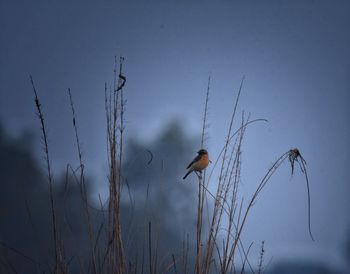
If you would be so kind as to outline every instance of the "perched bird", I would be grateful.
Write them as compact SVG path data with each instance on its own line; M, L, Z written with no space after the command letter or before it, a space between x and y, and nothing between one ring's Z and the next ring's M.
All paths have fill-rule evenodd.
M207 150L203 149L201 149L197 152L198 154L194 159L187 167L188 171L184 177L182 178L184 179L193 171L201 171L207 167L209 163L209 158Z

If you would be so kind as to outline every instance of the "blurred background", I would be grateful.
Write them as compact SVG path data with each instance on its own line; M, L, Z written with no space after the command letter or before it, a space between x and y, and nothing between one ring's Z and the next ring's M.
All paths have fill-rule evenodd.
M350 273L350 221L349 208L350 178L346 163L349 154L350 126L349 120L350 78L350 4L346 1L250 1L111 1L31 1L4 1L0 1L0 184L0 242L1 269L11 269L11 263L21 273L31 271L33 263L22 255L32 254L31 258L40 258L49 243L43 239L49 235L48 199L39 123L36 114L29 74L34 78L48 127L50 152L55 178L55 195L61 197L62 207L71 209L65 221L72 225L65 237L74 239L68 249L72 256L84 256L83 221L79 213L78 190L74 183L67 185L65 175L66 165L79 166L67 88L72 89L89 188L89 195L93 201L106 200L108 191L107 172L106 124L104 101L104 85L113 86L114 55L125 56L124 73L127 78L125 89L126 104L126 152L124 166L132 198L126 193L123 201L124 223L130 227L128 235L128 252L140 251L145 226L150 219L158 222L159 242L168 244L159 248L175 250L181 248L183 239L195 230L196 180L194 175L182 182L185 168L199 149L205 96L209 75L211 80L206 146L213 161L217 158L224 142L241 79L245 77L235 128L239 125L242 111L253 118L265 118L269 123L256 123L248 128L243 144L242 173L240 196L250 198L260 180L277 157L291 148L298 147L307 163L311 192L311 224L315 242L310 239L307 228L307 201L305 179L298 168L293 177L287 161L277 172L251 211L242 238L246 246L253 242L250 261L257 266L261 241L265 242L264 273ZM152 151L153 159L150 164L148 151ZM67 190L70 198L65 200Z

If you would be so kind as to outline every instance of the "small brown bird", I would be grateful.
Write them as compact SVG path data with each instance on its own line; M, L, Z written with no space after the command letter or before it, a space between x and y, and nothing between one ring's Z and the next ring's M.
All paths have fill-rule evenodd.
M184 180L191 172L196 171L201 171L207 167L209 163L209 158L207 150L203 149L201 149L197 152L198 154L194 159L187 167L188 171L183 178Z

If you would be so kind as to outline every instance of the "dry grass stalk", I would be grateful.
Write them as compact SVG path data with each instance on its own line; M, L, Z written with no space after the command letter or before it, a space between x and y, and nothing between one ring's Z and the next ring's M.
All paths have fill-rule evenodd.
M196 238L196 260L195 265L196 273L201 273L202 255L202 243L201 238L203 223L203 214L204 204L205 190L203 182L205 181L205 172L203 177L201 173L198 177L198 194L197 215ZM210 86L211 78L209 75L208 82L206 96L204 111L202 131L201 138L200 148L202 149L204 147L205 135L206 137L207 122L208 106L210 91Z
M82 200L84 213L88 230L88 235L90 247L92 267L95 274L99 273L98 272L97 268L96 249L94 241L94 234L90 211L89 210L88 200L85 181L84 167L81 148L78 131L76 122L76 118L74 105L70 89L68 89L69 99L70 99L70 103L72 114L72 118L73 126L75 134L77 150L78 154L80 175L79 178L80 193Z
M265 250L264 245L264 241L262 241L261 246L260 254L259 258L258 269L258 274L261 274L263 271L263 265Z
M53 177L50 160L49 153L48 139L44 116L32 76L30 76L30 79L32 86L35 98L35 105L37 110L37 114L40 121L42 137L46 166L48 180L49 190L50 207L52 220L53 237L54 247L54 262L53 273L65 273L66 266L63 260L63 253L62 246L59 240L59 231L57 221L57 215L54 198L53 191Z
M114 71L115 77L113 93L111 91L107 95L107 88L105 88L105 102L107 121L107 136L109 167L109 193L108 216L108 244L106 254L108 261L108 272L117 273L124 273L127 271L122 238L120 208L120 202L122 187L122 166L124 122L124 112L125 102L123 96L123 87L125 84L126 79L122 72L122 67L124 59L121 56L120 61L118 79L116 67ZM117 61L115 63L117 67Z

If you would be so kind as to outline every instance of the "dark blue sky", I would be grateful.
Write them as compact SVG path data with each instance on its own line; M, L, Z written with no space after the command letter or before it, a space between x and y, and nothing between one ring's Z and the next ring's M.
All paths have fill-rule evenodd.
M71 87L75 101L84 150L90 172L97 178L102 178L105 167L104 81L112 82L114 55L126 56L125 71L127 78L127 135L150 141L170 120L179 119L190 136L196 136L200 133L202 111L208 75L212 74L212 92L210 101L208 150L215 159L223 142L235 95L242 76L246 77L240 106L254 118L266 118L270 123L252 126L248 131L244 144L242 193L248 197L273 160L291 147L299 147L308 164L312 195L312 224L316 243L308 239L305 182L300 174L291 179L288 164L280 170L254 208L244 237L250 241L265 240L270 257L293 256L326 259L337 264L342 262L342 246L350 223L349 210L350 177L348 169L350 130L349 116L350 90L350 4L345 1L250 1L142 1L73 1L0 1L0 120L14 136L24 129L38 130L38 123L34 114L33 96L28 76L33 74L49 125L52 152L57 168L75 159L69 104L66 90Z

